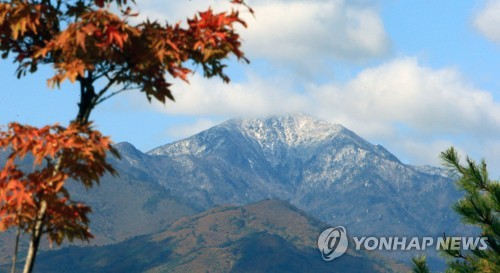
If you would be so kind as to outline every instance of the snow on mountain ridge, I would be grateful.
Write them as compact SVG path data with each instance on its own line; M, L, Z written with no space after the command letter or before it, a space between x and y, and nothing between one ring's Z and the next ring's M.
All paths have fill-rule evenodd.
M301 114L294 114L261 119L232 120L227 123L238 126L247 136L260 142L265 143L268 148L273 148L273 143L281 143L287 146L294 147L303 144L309 144L313 142L319 142L338 134L346 129L340 125L330 123Z
M349 130L340 125L330 123L301 114L292 114L267 118L243 119L233 119L211 128L192 137L156 148L146 154L159 156L164 155L177 156L183 154L199 154L205 151L206 147L200 139L210 138L210 135L214 132L219 132L224 129L228 132L240 132L246 137L255 141L264 149L272 151L280 148L284 146L289 147L296 147L300 145L305 145L313 143L317 143Z

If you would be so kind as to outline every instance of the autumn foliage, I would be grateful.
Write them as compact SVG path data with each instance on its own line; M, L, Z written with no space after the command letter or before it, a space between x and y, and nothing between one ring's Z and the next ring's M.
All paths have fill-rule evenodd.
M145 93L148 99L154 98L162 102L173 98L165 71L174 78L180 78L187 81L192 70L185 65L189 59L196 66L200 66L207 77L217 76L228 82L229 78L224 72L223 60L231 54L242 60L248 61L240 49L241 43L239 34L235 30L236 24L247 26L236 11L216 13L211 9L199 13L185 23L171 24L148 20L135 25L129 22L130 18L136 16L126 1L40 1L17 0L0 3L0 50L6 58L11 52L18 64L17 74L19 78L29 72L35 72L40 64L52 64L55 69L55 75L47 81L50 86L58 86L67 79L73 82L79 81L83 89L80 104L90 109L105 99L123 90L138 89ZM115 14L105 7L115 2L121 10L120 14ZM93 84L100 79L108 81L101 90L94 90ZM88 112L80 112L78 118L88 122ZM122 88L108 94L109 88L118 83ZM232 0L234 4L246 5L243 1Z
M86 240L92 237L88 227L88 213L92 210L87 205L73 201L65 186L68 180L78 181L88 188L99 181L100 177L106 172L115 174L114 170L110 164L106 162L106 152L113 151L109 137L105 137L87 125L83 127L75 122L66 128L57 125L38 128L11 123L6 131L0 131L0 148L9 151L7 161L0 173L0 232L12 226L18 226L28 232L33 229L42 203L45 202L47 206L42 232L48 235L50 241L60 244L66 236L71 241L75 238ZM23 159L33 163L32 168L21 168ZM25 169L32 170L26 173Z
M11 151L5 165L0 174L0 232L14 226L30 235L30 245L24 269L25 273L32 272L33 266L41 236L46 233L51 241L59 244L66 238L87 240L92 237L88 227L90 207L72 200L65 186L69 180L81 182L87 188L98 182L100 177L107 172L114 174L114 169L105 161L107 151L113 152L109 139L90 127L90 114L97 105L119 93L130 90L138 90L144 93L149 101L155 99L163 103L174 98L171 91L171 78L179 78L187 82L193 68L201 68L205 77L220 77L225 83L230 81L224 70L224 60L231 56L248 63L241 49L241 39L236 30L237 25L247 27L241 18L238 9L217 13L210 8L181 23L172 24L148 20L137 23L132 23L138 14L134 12L134 1L120 0L0 0L0 52L3 59L11 58L17 66L17 78L37 71L39 65L51 65L54 69L54 75L48 79L48 85L54 88L67 80L80 86L77 116L67 128L56 125L37 128L11 123L6 131L0 131L0 147ZM236 7L243 7L246 12L253 13L243 0L229 0ZM32 162L33 168L30 173L21 168L18 164ZM17 257L13 258L13 273Z

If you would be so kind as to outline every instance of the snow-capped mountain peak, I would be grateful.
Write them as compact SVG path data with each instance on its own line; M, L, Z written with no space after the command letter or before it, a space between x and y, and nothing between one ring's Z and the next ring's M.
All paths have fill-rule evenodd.
M263 118L231 120L186 139L154 149L149 154L147 166L162 166L154 172L148 169L147 173L156 177L160 184L169 189L173 195L193 200L200 207L208 207L218 204L238 204L252 202L268 198L278 198L286 200L319 218L337 224L349 226L353 233L375 234L380 231L396 234L411 234L438 234L443 231L440 226L450 213L451 200L456 200L457 196L452 183L437 169L415 167L401 163L398 159L382 146L372 144L344 127L299 114ZM433 207L432 213L428 212L427 207Z
M277 116L266 118L242 119L233 119L186 139L170 144L158 147L148 152L149 155L155 155L159 156L164 155L196 154L200 154L206 150L206 143L213 141L221 135L227 136L227 134L238 134L248 139L249 141L258 143L261 148L265 150L272 151L281 148L287 148L316 143L333 138L343 132L350 132L341 125L329 123L303 114L290 114L288 115Z
M334 136L346 129L343 126L326 122L303 114L291 114L261 119L231 120L227 124L236 126L249 137L260 142L264 142L281 143L291 147L301 145L322 141L326 139Z

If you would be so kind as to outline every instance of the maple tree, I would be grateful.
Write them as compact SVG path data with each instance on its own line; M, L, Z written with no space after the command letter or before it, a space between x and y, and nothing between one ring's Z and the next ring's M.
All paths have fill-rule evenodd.
M94 185L105 172L116 173L106 161L106 151L113 151L109 138L104 137L90 126L90 115L97 105L122 92L129 90L139 90L144 93L149 101L155 99L164 103L168 100L174 100L167 77L178 78L187 81L191 71L187 62L191 60L193 67L201 67L205 77L218 77L228 83L229 78L224 71L226 65L223 61L231 55L244 62L248 62L241 49L241 39L235 28L238 24L247 27L237 10L217 13L210 9L199 13L183 23L171 24L148 20L135 24L131 23L131 18L137 15L127 0L20 0L0 1L0 51L4 59L12 57L17 66L17 77L20 78L30 73L35 73L40 65L52 65L56 74L47 80L50 87L58 87L66 80L79 85L80 90L77 115L67 128L57 125L38 128L11 123L6 132L0 132L0 147L11 150L8 160L0 174L0 231L14 226L31 235L30 247L23 272L31 272L42 233L47 234L50 240L59 244L66 238L87 240L93 237L89 231L87 214L91 211L90 207L72 200L64 185L68 179L78 181L87 187ZM15 162L29 155L33 158L33 164L36 168L32 173L25 173ZM233 4L245 7L253 15L253 10L242 0L229 0Z
M191 70L185 65L188 60L201 67L206 77L219 76L226 82L230 79L224 72L225 65L222 61L231 54L242 60L248 62L240 48L241 44L240 37L234 28L238 24L246 26L236 10L229 12L215 13L211 8L187 20L187 26L147 20L133 26L128 20L135 15L126 0L107 1L101 0L54 1L46 0L14 0L0 3L0 49L5 59L11 52L18 64L17 73L18 77L37 71L38 64L52 64L57 72L48 81L50 86L58 86L67 79L80 84L80 99L77 120L81 122L88 122L91 111L95 106L108 98L126 90L138 89L145 93L149 100L154 98L164 103L167 99L174 100L166 74L186 80ZM122 14L115 14L105 7L112 2L118 4ZM101 79L107 82L97 90L95 83ZM246 5L243 0L231 0L235 4ZM117 86L121 87L116 90L110 89Z
M67 237L72 242L74 238L85 240L92 238L88 225L89 220L87 215L92 209L86 205L72 200L70 195L65 186L65 182L69 179L80 182L87 188L98 182L101 176L106 172L117 174L112 166L106 162L106 151L117 153L112 147L110 139L101 135L98 131L94 130L88 125L73 123L67 128L56 125L39 128L10 123L7 131L0 132L0 148L11 149L7 161L0 173L0 232L12 226L16 226L28 233L32 234L31 251L35 251L38 247L42 234L47 234L50 241L59 244ZM20 166L19 161L29 154L35 170L27 174ZM32 269L33 262L27 266Z

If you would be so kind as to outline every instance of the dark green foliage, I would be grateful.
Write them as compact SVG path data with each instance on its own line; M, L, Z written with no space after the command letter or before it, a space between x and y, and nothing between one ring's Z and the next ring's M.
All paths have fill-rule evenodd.
M464 192L464 197L457 202L453 207L456 212L461 216L463 222L467 224L477 226L482 230L480 237L487 237L487 248L482 250L478 249L469 251L457 250L444 250L445 255L450 258L446 272L451 273L484 272L500 272L500 221L499 217L500 207L500 182L489 180L486 161L482 160L479 164L470 158L466 157L466 164L461 164L459 156L455 149L452 147L441 153L441 158L444 162L444 164L456 173L458 178L456 182L458 188ZM430 272L428 268L424 257L413 258L413 273L426 273Z
M429 273L430 271L427 264L425 256L419 256L412 259L413 264L412 271L415 273Z

